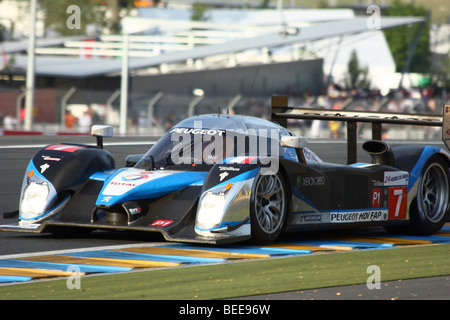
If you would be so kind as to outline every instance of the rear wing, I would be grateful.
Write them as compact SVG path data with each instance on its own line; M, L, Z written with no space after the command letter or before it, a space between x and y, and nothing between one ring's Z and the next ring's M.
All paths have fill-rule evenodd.
M357 122L372 123L372 140L381 140L382 130L383 123L390 124L415 125L424 126L438 126L442 127L442 139L449 150L450 148L450 105L444 105L443 111L443 115L415 114L388 113L370 112L365 112L341 110L298 108L288 107L288 96L272 96L271 111L271 120L276 122L287 128L287 119L302 119L346 122L347 132L347 164L357 163Z

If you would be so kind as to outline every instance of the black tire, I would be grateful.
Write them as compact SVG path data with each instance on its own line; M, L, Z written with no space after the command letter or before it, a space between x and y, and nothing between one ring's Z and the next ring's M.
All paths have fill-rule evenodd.
M281 175L277 174L271 174L265 175L259 174L256 178L252 192L251 200L250 215L251 231L253 241L262 244L267 244L272 243L278 238L284 227L288 205L287 200L285 183Z
M449 209L449 201L450 197L449 190L449 168L446 162L438 156L433 156L428 161L424 167L420 178L418 182L416 199L411 204L410 209L411 231L416 234L427 235L433 234L439 231L447 220Z

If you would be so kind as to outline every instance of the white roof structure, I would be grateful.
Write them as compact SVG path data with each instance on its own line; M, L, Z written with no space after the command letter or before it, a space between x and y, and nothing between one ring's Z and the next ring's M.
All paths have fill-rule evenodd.
M269 50L297 44L302 45L328 38L347 36L363 33L379 32L379 29L372 30L367 17L355 17L353 18L319 23L299 28L298 33L286 34L282 35L278 32L273 31L265 34L201 46L197 46L191 49L166 52L145 58L136 58L130 57L129 64L130 70L144 69L165 64L180 63L219 55L239 53L248 50L265 48ZM43 56L37 55L36 60L36 75L40 76L57 77L84 78L110 74L120 73L123 63L117 59L109 59L94 57L87 59L80 59L79 57ZM380 29L384 29L423 22L424 18L410 17L381 17L380 22ZM27 66L27 59L23 56L15 56L16 67L25 70ZM85 50L81 47L78 49L81 56ZM85 46L89 47L89 42L85 42ZM0 69L3 67L0 61ZM62 43L59 39L57 43Z
M61 45L68 41L83 40L89 38L86 36L75 36L73 37L58 38L50 39L37 39L36 44L37 48L45 47L49 47ZM7 54L16 53L28 50L28 41L6 41L0 44L1 49L0 52Z

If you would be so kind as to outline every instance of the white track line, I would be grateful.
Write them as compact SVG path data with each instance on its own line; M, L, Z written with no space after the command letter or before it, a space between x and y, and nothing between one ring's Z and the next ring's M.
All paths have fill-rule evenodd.
M139 145L151 145L156 143L158 141L144 141L142 142L120 142L104 143L104 146L120 146ZM0 149L21 149L40 148L48 145L50 144L30 144L28 145L0 145Z

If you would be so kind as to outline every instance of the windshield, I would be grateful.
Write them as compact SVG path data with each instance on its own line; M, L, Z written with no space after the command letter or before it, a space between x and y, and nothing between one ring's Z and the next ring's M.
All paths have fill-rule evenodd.
M155 168L183 164L206 164L211 165L216 163L220 163L233 158L245 156L281 156L285 153L279 144L279 136L270 131L265 130L262 134L253 130L249 132L236 132L232 130L184 128L173 128L158 141L140 160L135 167L143 169ZM271 132L274 137L270 136Z

